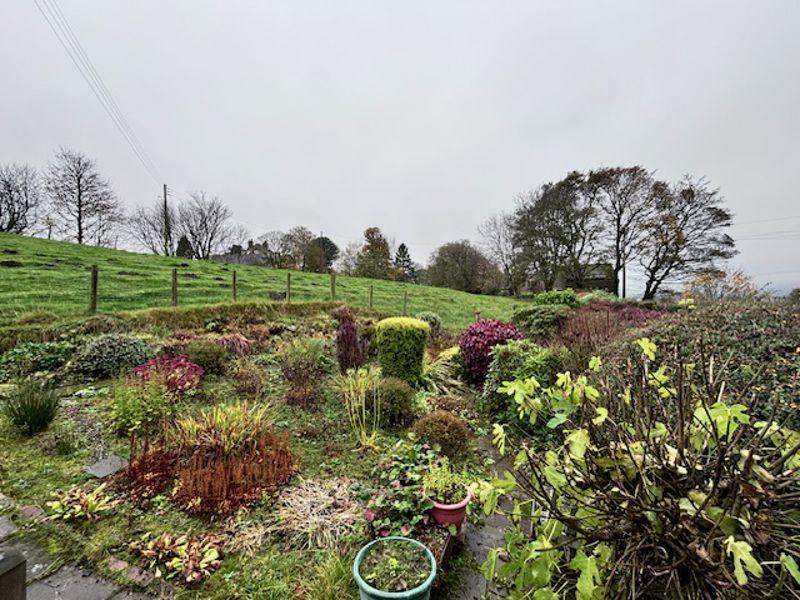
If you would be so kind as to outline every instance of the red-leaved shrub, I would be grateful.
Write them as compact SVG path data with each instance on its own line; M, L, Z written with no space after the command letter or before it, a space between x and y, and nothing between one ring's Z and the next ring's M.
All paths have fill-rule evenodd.
M358 332L358 325L352 312L348 307L344 306L337 309L333 312L333 317L337 320L339 324L335 339L338 364L341 372L344 373L348 370L362 366L364 362L364 351L363 344Z
M459 338L459 344L463 361L469 381L475 385L482 386L485 380L491 360L491 351L495 345L504 344L510 340L521 339L525 336L514 325L497 320L479 320L468 327Z
M250 340L241 334L235 333L222 336L216 339L215 342L230 352L238 356L242 356L250 352L251 344Z
M155 376L162 380L167 390L172 393L182 394L193 389L199 384L204 372L203 368L193 362L185 355L181 355L174 357L160 356L152 359L136 367L133 372L135 378L145 383Z

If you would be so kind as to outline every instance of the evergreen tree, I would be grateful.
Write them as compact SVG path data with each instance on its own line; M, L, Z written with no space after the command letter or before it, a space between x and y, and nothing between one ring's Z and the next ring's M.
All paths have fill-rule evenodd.
M365 241L358 255L356 267L356 276L380 279L385 279L389 278L389 271L392 264L388 242L378 227L371 227L364 231Z
M176 256L184 258L194 258L194 252L190 242L184 234L179 240L175 254Z
M401 243L397 249L394 260L394 266L401 275L403 281L414 283L418 281L416 270L408 249L405 243Z

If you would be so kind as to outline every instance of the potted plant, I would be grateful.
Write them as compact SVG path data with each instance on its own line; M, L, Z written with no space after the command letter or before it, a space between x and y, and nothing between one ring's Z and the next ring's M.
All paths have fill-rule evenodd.
M426 546L415 540L399 536L392 536L372 541L361 549L357 555L353 567L353 576L359 588L361 600L429 600L430 590L436 574L436 562L434 556Z
M448 458L444 457L437 463L432 465L423 480L424 493L434 506L429 511L430 515L437 524L447 527L453 526L459 532L466 516L467 506L471 498L471 492L467 484L467 477L451 470Z

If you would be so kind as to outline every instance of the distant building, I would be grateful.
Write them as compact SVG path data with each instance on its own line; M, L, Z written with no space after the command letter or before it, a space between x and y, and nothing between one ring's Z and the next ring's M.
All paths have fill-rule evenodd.
M577 291L603 290L612 293L616 293L613 270L613 267L607 263L593 263L585 266L585 274L583 280L579 280L559 273L556 277L553 288L557 290L571 288ZM539 279L531 278L526 284L523 291L530 293L537 293L545 290L545 286Z

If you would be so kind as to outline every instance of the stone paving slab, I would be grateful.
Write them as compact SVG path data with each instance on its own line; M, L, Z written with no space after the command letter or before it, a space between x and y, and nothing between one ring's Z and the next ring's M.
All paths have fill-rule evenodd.
M33 583L27 588L27 600L108 600L120 591L119 587L109 582L100 579L92 575L88 575L83 571L74 567L63 567L61 570L47 578Z
M111 600L152 600L157 597L139 592L135 592L128 590L121 592L111 598Z
M84 469L88 474L99 479L104 479L114 474L127 466L127 460L116 455L112 454L101 459L91 465L86 466Z
M0 516L0 541L8 537L13 534L17 531L17 527L6 517Z
M26 559L26 581L29 583L46 575L53 567L56 563L56 559L49 556L46 551L33 541L22 539L6 545L15 549L23 554Z

